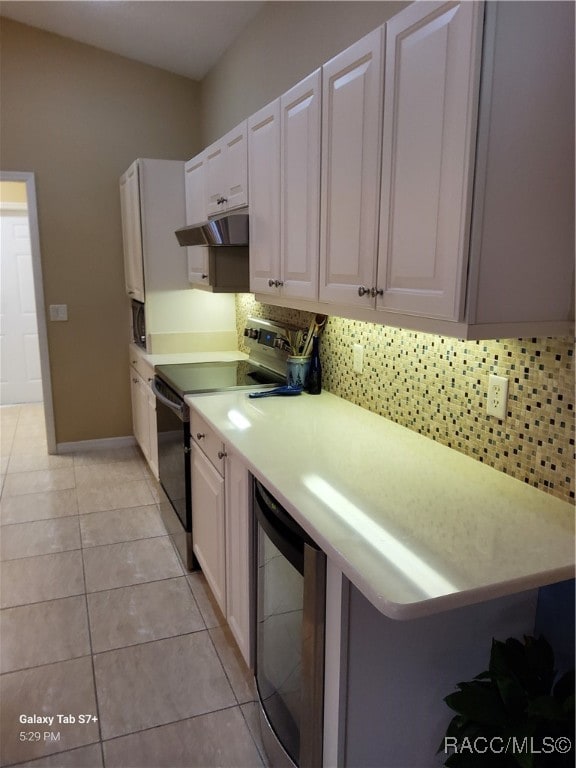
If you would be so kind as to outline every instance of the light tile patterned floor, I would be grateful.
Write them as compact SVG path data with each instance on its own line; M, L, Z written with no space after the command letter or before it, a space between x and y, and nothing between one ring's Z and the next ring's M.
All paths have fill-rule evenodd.
M185 574L162 524L157 505L161 491L135 447L51 457L47 455L42 404L0 407L1 474L0 525L0 766L50 766L54 768L209 768L213 766L248 768L266 765L258 732L254 684L201 573ZM21 724L20 715L56 718L47 724ZM57 715L76 717L75 722L57 722ZM93 715L97 720L81 723L79 715Z

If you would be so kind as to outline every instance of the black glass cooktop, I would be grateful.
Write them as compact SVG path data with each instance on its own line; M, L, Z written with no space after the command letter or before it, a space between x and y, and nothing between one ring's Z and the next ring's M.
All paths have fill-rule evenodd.
M275 372L246 360L237 361L196 363L186 363L162 365L155 368L156 375L164 381L179 395L215 392L240 388L259 388L266 385L276 385L285 383L284 378Z

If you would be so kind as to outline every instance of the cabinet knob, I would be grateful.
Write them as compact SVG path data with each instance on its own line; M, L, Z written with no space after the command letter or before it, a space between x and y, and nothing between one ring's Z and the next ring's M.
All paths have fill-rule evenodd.
M226 451L219 451L217 455L219 459L222 459L226 457L227 455Z
M217 204L219 205L223 204L227 202L227 198L223 197L221 197L217 199Z
M128 291L128 295L134 295L135 292L133 290L129 290L131 291Z
M276 280L275 283L276 287L282 287L284 284L284 282L279 280Z
M206 435L203 433L197 432L196 434L196 438L199 440L204 439Z
M358 289L358 294L361 298L362 297L368 294L369 296L370 294L370 289L363 287L365 286L360 286Z
M274 287L276 285L276 281L272 279L269 279L268 283L269 287Z
M370 294L372 298L376 298L378 296L383 296L383 289L379 289L375 287L371 289Z
M201 277L202 279L206 279L208 278L208 274L202 274Z

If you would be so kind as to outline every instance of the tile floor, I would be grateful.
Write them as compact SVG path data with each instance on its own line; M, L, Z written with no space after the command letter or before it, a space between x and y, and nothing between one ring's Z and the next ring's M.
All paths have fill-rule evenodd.
M185 575L157 512L161 491L135 447L52 456L47 455L42 405L0 407L0 570L0 766L51 766L55 768L183 768L219 766L246 768L266 765L258 732L254 685L201 573ZM46 724L21 724L20 716L55 717Z

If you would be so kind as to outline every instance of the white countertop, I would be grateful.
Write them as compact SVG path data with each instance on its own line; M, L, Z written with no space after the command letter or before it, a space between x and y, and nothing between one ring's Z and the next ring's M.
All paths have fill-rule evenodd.
M129 348L143 359L153 366L169 364L192 363L196 363L222 361L224 362L248 359L248 355L239 351L213 351L193 352L171 353L149 353L132 343Z
M244 390L186 398L190 406L212 424L228 447L238 452L251 472L258 477L344 573L380 611L391 618L410 619L572 578L574 574L574 507L550 496L460 453L328 393L319 396L275 397L250 400Z

